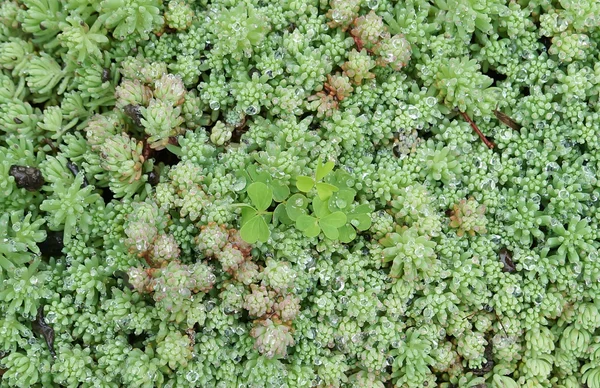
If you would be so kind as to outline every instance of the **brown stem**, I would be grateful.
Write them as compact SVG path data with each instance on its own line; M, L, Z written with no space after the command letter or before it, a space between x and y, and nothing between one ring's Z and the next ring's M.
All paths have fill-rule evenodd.
M495 145L494 143L487 139L477 126L465 112L459 111L463 118L467 121L483 142L488 148L492 149L496 146Z
M516 122L511 118L507 115L502 112L501 112L496 109L496 110L492 111L498 120L506 125L516 131L520 131L521 125Z
M54 154L58 154L58 150L57 148L50 139L46 138L45 137L42 141L51 147L52 150Z

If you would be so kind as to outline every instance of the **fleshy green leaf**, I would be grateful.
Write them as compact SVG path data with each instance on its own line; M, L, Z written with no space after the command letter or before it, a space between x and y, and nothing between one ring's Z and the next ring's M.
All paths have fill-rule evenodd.
M180 147L174 145L169 143L168 142L165 146L166 149L172 153L180 157L184 156L183 155L183 153Z
M4 255L0 254L0 269L3 269L8 272L12 271L15 269L15 265L6 257ZM15 256L16 255L13 255L13 260Z
M239 171L236 175L237 179L233 186L232 185L232 190L237 192L245 190L248 184L251 180L247 172L245 171Z
M248 186L247 192L252 202L258 211L263 211L267 209L271 205L273 194L272 190L265 184L261 182L255 182Z
M287 214L291 220L295 221L300 215L306 214L306 209L308 205L308 199L304 195L300 194L295 194L290 197L286 203Z
M296 186L300 191L305 192L309 192L312 188L313 187L315 182L314 182L313 178L306 176L298 176L296 179Z
M240 230L240 234L243 240L251 244L258 242L256 241L266 242L270 236L270 232L267 223L263 217L259 215L257 215L250 219L244 224Z
M335 186L327 183L319 182L320 183L316 183L317 192L319 197L321 200L325 200L329 198L334 192L338 191L338 188Z
M333 170L335 163L331 161L327 162L328 163L323 164L319 161L316 168L316 180L319 181L323 179L323 178Z

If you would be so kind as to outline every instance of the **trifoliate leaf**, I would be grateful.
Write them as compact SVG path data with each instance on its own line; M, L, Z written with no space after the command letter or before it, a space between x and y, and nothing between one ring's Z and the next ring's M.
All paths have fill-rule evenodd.
M369 214L350 214L349 217L350 224L356 228L357 230L364 231L369 229L371 225L371 218Z
M257 170L257 166L255 165L251 165L247 167L245 172L253 182L255 182L260 181L259 176L259 174Z
M252 202L258 211L263 211L267 209L271 204L273 196L272 190L265 184L261 182L255 182L248 186L247 192Z
M294 220L292 220L289 216L287 211L286 210L286 204L282 203L280 203L276 208L273 214L274 222L276 225L279 221L280 222L287 225L292 224Z
M320 232L320 228L316 218L311 216L306 215L302 215L297 218L296 223L296 227L300 230L308 237L317 237Z
M321 180L328 174L333 170L335 163L330 161L322 165L320 161L319 161L316 168L316 180L319 181Z
M371 216L371 207L367 204L363 204L356 207L348 216L349 221L352 226L361 231L365 231L365 230L369 229L372 223Z
M306 176L298 176L296 179L296 186L300 191L305 192L309 192L312 188L313 187L315 182L314 182L313 178Z
M346 224L347 218L345 214L339 211L337 211L322 217L319 221L319 225L320 223L321 227L325 226L330 226L336 228L342 227L342 226Z
M345 214L339 211L332 213L325 216L319 220L319 225L323 231L326 237L333 240L338 239L339 235L338 228L346 224L347 219Z
M337 240L339 236L338 228L332 227L328 225L324 225L320 223L321 224L319 224L323 232L326 237L332 240Z
M340 189L346 188L350 188L349 184L353 184L353 180L352 176L345 171L338 169L334 173L327 176L326 182L334 185Z
M265 220L262 216L257 214L256 216L250 219L244 224L240 230L240 234L243 240L251 244L258 242L256 241L266 242L270 235L270 231L267 224Z
M295 221L300 215L306 214L306 209L308 205L309 201L304 195L300 194L294 194L287 200L286 204L286 208L287 214L291 220Z
M318 197L314 197L312 203L313 210L314 214L319 218L322 218L327 215L331 213L331 212L328 207L328 200L322 200Z
M281 202L285 200L290 194L290 190L288 186L275 181L274 181L270 183L273 193L273 199L277 202Z
M327 183L319 182L320 183L316 183L317 192L320 199L322 200L326 200L335 192L339 189L335 186Z
M344 243L348 243L354 240L355 239L357 234L354 228L347 224L338 229L339 235L338 239L342 242Z
M329 208L331 211L335 211L339 210L343 211L347 209L353 203L356 192L355 190L347 188L343 188L334 193L333 193L329 201Z
M241 225L243 225L249 220L255 216L257 215L257 210L252 207L248 205L243 204L247 206L242 207Z

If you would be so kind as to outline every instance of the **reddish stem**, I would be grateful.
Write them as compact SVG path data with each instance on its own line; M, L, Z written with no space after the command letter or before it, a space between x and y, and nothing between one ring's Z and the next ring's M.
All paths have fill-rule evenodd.
M483 142L488 148L492 149L496 146L495 145L494 143L487 139L477 126L465 112L459 111L463 118L467 121Z
M360 38L356 36L353 36L353 38L357 47L357 51L361 52L360 51L362 50L363 46L362 42Z
M144 160L145 161L149 159L154 152L154 148L153 150L150 146L150 144L147 140L147 137L143 139L143 143L142 156Z

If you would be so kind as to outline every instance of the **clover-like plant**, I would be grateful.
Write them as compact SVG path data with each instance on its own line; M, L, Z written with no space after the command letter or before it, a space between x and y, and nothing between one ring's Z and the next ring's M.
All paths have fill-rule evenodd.
M356 230L360 231L364 231L370 228L372 222L371 217L371 207L367 204L355 205L354 200L357 193L354 189L349 187L347 183L351 178L349 174L342 170L337 170L330 177L329 182L339 189L332 194L328 201L328 207L331 212L340 211L346 215L347 219L347 223L339 228L339 240L345 243L352 241L357 235Z
M268 225L272 217L272 212L267 211L271 204L273 199L273 190L263 182L254 182L248 186L247 193L254 207L247 204L238 204L242 209L241 227L240 232L242 238L249 243L256 243L257 241L266 242L271 234Z
M288 200L278 206L275 210L275 217L280 221L286 224L293 224L297 220L299 216L307 214L307 209L310 201L307 197L300 193L296 193L291 196Z
M267 224L272 220L274 224L281 223L290 226L294 226L308 237L317 237L322 231L326 238L348 243L356 237L357 231L366 231L371 225L370 214L372 210L368 204L359 205L354 202L357 192L349 186L352 176L341 170L333 171L334 162L323 163L318 162L314 177L300 176L296 178L296 188L291 188L265 172L260 172L254 165L237 174L248 182L252 182L246 190L253 205L243 204L235 205L243 207L240 234L246 242L266 241L270 234ZM278 203L272 213L266 211L273 201ZM296 190L300 191L289 195Z
M290 194L290 190L288 186L282 183L266 172L258 170L258 166L254 165L250 165L244 170L239 172L238 175L240 178L245 179L247 183L252 182L259 182L263 183L269 187L272 191L273 199L277 202L281 202L285 200Z
M308 237L316 237L322 231L327 238L334 239L338 239L340 235L338 228L342 227L346 224L347 218L343 212L339 211L332 212L329 208L328 201L321 200L321 197L315 197L312 202L313 212L314 216L305 214L299 215L296 220L296 227L304 233Z
M323 182L323 179L332 171L335 164L330 161L324 164L318 161L314 178L307 176L298 176L296 179L296 187L301 191L307 193L311 191L315 186L320 199L324 201L328 199L334 192L338 191L338 187L328 183Z

